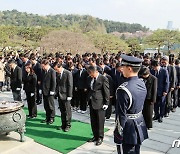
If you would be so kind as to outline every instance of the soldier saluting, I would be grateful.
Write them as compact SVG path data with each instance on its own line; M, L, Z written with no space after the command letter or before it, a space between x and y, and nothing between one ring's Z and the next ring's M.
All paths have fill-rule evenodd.
M144 119L142 113L143 107L147 92L144 82L140 79L138 77L138 72L140 68L143 61L144 60L134 57L125 55L121 55L122 59L122 71L123 75L127 78L126 82L125 82L117 88L117 92L116 93L117 97L116 112L116 126L114 132L114 140L117 145L117 148L118 154L139 154L140 152L140 146L143 141L148 138L147 128L146 127Z

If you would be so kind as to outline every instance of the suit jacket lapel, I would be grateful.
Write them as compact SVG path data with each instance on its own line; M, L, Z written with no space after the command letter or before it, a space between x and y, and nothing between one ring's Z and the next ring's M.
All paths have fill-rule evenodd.
M61 76L60 81L60 82L64 82L65 74L64 70Z
M98 82L99 84L100 78L100 73L98 77L96 80L96 82L94 86L94 91L97 87Z

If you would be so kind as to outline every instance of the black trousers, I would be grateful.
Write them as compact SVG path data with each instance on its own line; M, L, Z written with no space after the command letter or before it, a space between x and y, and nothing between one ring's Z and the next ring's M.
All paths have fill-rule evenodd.
M165 110L165 114L170 113L170 111L172 108L172 93L173 92L169 91L166 97L166 103Z
M19 91L12 91L13 95L14 102L15 101L22 101L21 96L21 90Z
M54 96L47 96L43 95L44 107L44 108L46 112L46 120L50 121L48 120L53 119L54 119L55 115L55 109L54 100Z
M94 136L96 140L100 138L104 139L102 138L104 138L104 129L105 115L105 111L103 109L99 109L97 110L93 109L91 103L90 104L90 118L92 131Z
M152 122L153 110L153 106L155 105L152 105L150 100L145 100L143 111L142 110L143 115L147 128L152 128Z
M179 100L178 95L178 89L175 89L172 93L173 101L172 105L174 109L175 108L178 106L178 100L179 102L178 98Z
M111 116L112 112L112 102L113 98L110 98L109 105L108 106L108 110L107 108L105 116L108 120Z
M84 91L84 89L78 89L77 93L78 99L77 101L78 103L77 107L78 106L80 105L80 110L85 111L87 110L87 98L86 100L87 96L87 92Z
M71 117L72 119L71 105L70 101L64 100L62 100L58 98L59 106L61 114L62 127L63 129L68 127L69 129L71 126Z
M73 107L77 107L78 109L79 106L78 101L78 97L77 90L76 92L74 88L73 91L73 97L71 101L71 106Z
M31 93L27 93L26 91L27 102L29 114L29 116L36 117L37 115L37 109L36 100L36 96L35 95L31 97Z
M179 93L177 95L178 107L180 107L180 90L179 88L177 93Z
M135 145L127 144L120 144L122 145L117 145L117 150L118 154L140 154L140 145L139 144Z
M163 117L165 112L165 107L166 103L165 98L166 100L166 96L157 96L156 103L154 104L154 108L155 116L159 118L159 117Z
M37 95L36 93L37 96L36 103L41 103L42 101L42 94L39 93L40 87L40 85L38 83L36 87L37 89Z

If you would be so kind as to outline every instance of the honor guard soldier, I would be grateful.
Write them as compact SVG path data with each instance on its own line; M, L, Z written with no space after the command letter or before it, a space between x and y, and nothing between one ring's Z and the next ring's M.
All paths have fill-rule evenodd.
M138 76L138 72L140 68L143 61L143 60L135 57L129 56L123 54L122 56L121 54L122 60L121 64L122 66L122 71L123 75L127 78L126 82L125 82L118 87L116 93L116 120L114 134L114 141L117 145L117 148L118 154L139 154L140 152L140 146L143 141L148 138L147 128L146 127L144 119L142 113L143 107L147 92L146 87L143 81L144 80L139 79Z

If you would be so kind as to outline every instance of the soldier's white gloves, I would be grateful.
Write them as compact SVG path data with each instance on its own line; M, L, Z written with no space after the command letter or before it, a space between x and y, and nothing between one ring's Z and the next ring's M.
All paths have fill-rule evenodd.
M34 95L34 93L31 93L31 97L35 96Z
M107 110L108 106L109 105L103 105L103 110Z
M16 88L17 91L20 91L22 89L20 88Z
M54 95L55 93L56 92L50 91L50 95Z
M72 100L72 97L67 97L68 102L69 101Z

